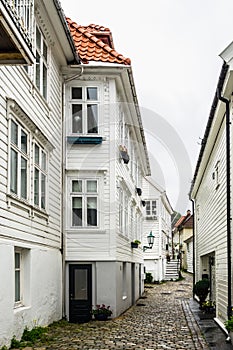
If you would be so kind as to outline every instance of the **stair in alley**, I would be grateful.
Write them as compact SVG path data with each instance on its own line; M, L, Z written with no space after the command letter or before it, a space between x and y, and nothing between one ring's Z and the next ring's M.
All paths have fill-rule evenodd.
M167 260L166 267L165 278L163 278L167 281L172 280L176 280L179 276L179 261L177 260L171 260L168 262Z

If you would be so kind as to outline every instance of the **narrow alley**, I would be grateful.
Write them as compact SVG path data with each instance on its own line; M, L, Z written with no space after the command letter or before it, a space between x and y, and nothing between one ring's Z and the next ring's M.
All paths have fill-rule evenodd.
M95 349L107 350L112 349L156 350L163 349L177 349L181 350L186 349L200 350L209 348L202 336L200 331L189 308L188 300L192 297L192 276L185 273L185 279L178 281L162 283L162 284L147 285L144 296L138 300L137 304L131 308L121 316L115 319L106 321L93 321L83 324L75 324L61 323L59 326L50 328L49 335L53 339L46 344L38 344L37 347L27 349L45 350L67 349L71 350L84 349L88 350Z

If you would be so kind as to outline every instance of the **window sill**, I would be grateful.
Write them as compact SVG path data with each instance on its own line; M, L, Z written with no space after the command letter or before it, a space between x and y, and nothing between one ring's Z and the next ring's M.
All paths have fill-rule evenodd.
M103 140L103 137L99 136L67 136L67 142L70 144L101 144Z
M25 311L31 309L31 306L26 306L22 304L18 305L15 305L14 307L14 311L15 315L16 313Z
M97 228L69 228L71 229L67 229L66 231L69 235L71 233L78 234L76 233L81 234L106 234L106 230L104 230Z
M44 210L36 207L32 205L26 200L18 198L16 195L12 194L7 194L7 205L9 210L12 207L21 208L19 209L23 210L28 213L28 216L33 219L36 216L45 219L47 222L48 225L49 221L49 214Z

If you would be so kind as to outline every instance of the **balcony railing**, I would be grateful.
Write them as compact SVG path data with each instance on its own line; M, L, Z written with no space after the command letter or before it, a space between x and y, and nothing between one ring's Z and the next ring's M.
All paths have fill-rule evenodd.
M31 45L32 37L33 24L34 4L34 0L1 0L8 12L11 17L11 18L27 42L28 45Z

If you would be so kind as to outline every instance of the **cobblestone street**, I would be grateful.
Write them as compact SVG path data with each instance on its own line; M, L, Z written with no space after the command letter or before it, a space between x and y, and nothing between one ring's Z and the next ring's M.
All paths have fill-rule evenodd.
M198 349L209 349L202 337L200 331L195 322L188 305L188 301L192 296L192 276L185 274L185 279L178 282L168 282L158 285L148 286L145 290L144 297L138 300L137 304L131 308L121 316L115 319L107 321L92 321L88 323L80 325L72 324L61 325L56 328L52 327L50 331L54 340L49 344L34 348L38 350L51 349L49 350L62 349L76 350L79 349L99 349L103 350L116 349L152 350L167 349L188 349L193 350ZM33 348L27 348L28 350Z

